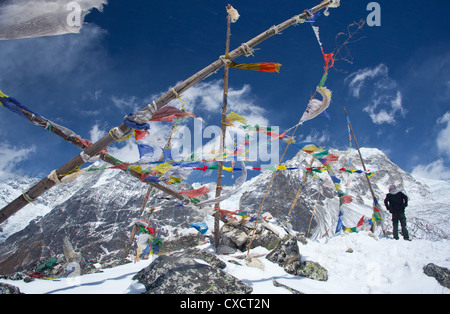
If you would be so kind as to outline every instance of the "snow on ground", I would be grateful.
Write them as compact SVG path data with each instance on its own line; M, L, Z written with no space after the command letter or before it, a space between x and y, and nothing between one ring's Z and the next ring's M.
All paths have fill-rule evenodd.
M306 294L450 294L450 290L442 286L433 278L426 276L423 272L423 267L429 263L450 268L450 241L446 240L437 241L419 240L408 241L385 238L374 239L366 232L359 233L345 234L318 241L309 240L307 245L299 244L300 252L303 259L318 262L328 270L328 282L322 282L288 274L279 266L267 260L263 257L259 257L265 266L264 270L245 266L243 260L230 256L218 256L228 264L225 271L251 285L255 294L290 294L287 289L273 286L272 279ZM85 275L74 279L38 280L28 283L22 281L0 280L19 287L22 292L29 294L137 294L145 291L144 286L132 280L133 275L151 263L152 259L135 263L131 263L111 269L105 269L103 273ZM253 249L250 254L265 254L269 252L261 247ZM202 248L212 253L211 244L205 244ZM239 262L243 267L230 262L232 260ZM352 254L346 251L352 249Z

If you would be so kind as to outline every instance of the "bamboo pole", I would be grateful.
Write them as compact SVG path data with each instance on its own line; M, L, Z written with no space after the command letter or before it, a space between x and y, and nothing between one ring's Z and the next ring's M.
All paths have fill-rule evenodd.
M176 98L191 87L200 82L218 70L227 63L224 58L220 58L170 90L140 111L135 115L141 117L143 121L147 121L151 119L152 114ZM230 62L240 56L248 54L249 50L266 40L291 26L298 24L300 20L310 17L311 13L313 14L335 3L333 0L325 0L310 10L304 12L289 19L276 26L274 26L250 40L234 50L230 52L229 57ZM3 208L0 212L0 223L4 222L5 220L50 189L56 184L48 178L44 178L34 186ZM128 126L122 124L115 128L91 146L84 151L89 156L96 156L104 149L126 134L131 130ZM56 170L57 175L66 174L85 163L82 157L78 155Z
M367 171L359 146L354 132L346 109L344 105L344 110L347 118L349 127L356 145L357 149L363 168L365 172L365 176L367 180L370 191L373 199L374 205L374 207L377 202L377 200L371 183L368 175ZM386 232L384 228L384 224L382 220L381 224L382 230L385 235ZM380 210L380 214L382 214L381 212Z
M65 127L55 123L47 119L39 117L34 114L23 108L20 108L23 114L28 118L30 122L34 124L42 127L46 129L67 141L73 144L83 150L84 150L88 147L79 140L78 141L77 135L71 130ZM177 193L157 183L144 182L150 185L154 188L158 189L180 200L185 199ZM99 158L108 163L114 165L116 165L117 158L107 154L100 154ZM134 177L141 180L141 175L139 172L131 170L123 170L130 174ZM171 133L165 147L166 148L170 147L171 136L172 138L173 134ZM66 134L70 132L70 135Z
M131 248L137 229L136 223L135 225L134 223L132 230L129 240L124 250L123 255L122 257L125 258L127 257ZM139 217L143 215L142 214L148 202L149 197L152 190L153 189L152 186L149 186L146 194L144 197L143 201L140 208Z
M366 167L357 141L347 112L346 108L344 106L344 109L348 122L349 127L356 145L359 156L362 164L369 187L370 191L374 201L375 201L376 198L370 181L368 176Z
M229 67L225 65L224 72L224 78L223 101L222 107L221 130L219 156L223 157L225 150L226 124L227 104L228 100L229 78ZM215 204L214 225L214 242L215 250L217 251L220 241L220 202ZM220 197L222 189L223 175L223 160L219 160L218 163L217 180L216 191L215 198ZM229 14L227 16L227 30L226 37L225 56L227 56L229 52L230 48L231 24L231 18ZM232 7L228 3L227 10L228 10Z

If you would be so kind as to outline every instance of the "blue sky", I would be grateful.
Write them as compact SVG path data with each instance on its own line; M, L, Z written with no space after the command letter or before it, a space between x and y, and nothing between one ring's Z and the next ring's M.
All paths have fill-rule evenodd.
M0 89L43 116L71 129L82 137L94 141L122 122L124 116L142 108L175 85L217 59L225 50L226 14L225 7L229 2L240 12L240 19L232 25L231 45L233 49L271 27L319 3L313 0L295 1L244 0L223 2L206 0L126 1L110 0L102 12L94 11L87 16L80 34L0 41ZM363 38L349 46L354 63L336 62L337 70L331 69L326 86L334 93L329 110L330 119L320 116L303 124L297 132L297 140L310 140L329 148L347 149L348 143L347 123L343 108L347 108L360 146L377 148L385 152L392 161L408 172L441 179L450 179L450 24L448 20L450 2L441 0L419 1L378 1L381 9L381 26L364 26L360 34ZM259 45L254 57L239 57L237 63L262 62L277 62L283 65L279 74L272 74L230 69L230 109L261 125L278 126L284 131L298 122L323 73L323 58L311 27L307 23L290 28ZM43 177L78 154L79 149L0 107L0 173L2 178L13 172L35 177ZM181 96L188 102L186 106L210 125L220 125L223 69ZM330 17L322 16L316 21L325 52L331 52L336 46L335 37L352 23L368 17L367 0L342 0L340 8L330 10ZM139 158L135 145L130 142L110 146L110 153L129 162ZM156 140L162 141L172 125L158 122L151 126ZM203 174L205 180L215 180L216 173ZM287 153L286 160L298 152L292 146Z

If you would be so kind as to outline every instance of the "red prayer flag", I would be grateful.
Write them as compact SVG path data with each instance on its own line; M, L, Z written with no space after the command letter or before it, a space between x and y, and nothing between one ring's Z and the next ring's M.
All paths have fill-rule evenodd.
M202 187L198 189L187 191L182 191L178 193L184 195L185 195L191 198L196 197L209 193L211 191L205 186Z

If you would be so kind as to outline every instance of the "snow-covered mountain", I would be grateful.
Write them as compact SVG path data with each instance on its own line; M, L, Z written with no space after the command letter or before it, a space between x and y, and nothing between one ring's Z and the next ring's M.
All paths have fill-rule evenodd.
M59 253L62 249L62 239L67 236L77 250L82 251L87 258L98 259L116 253L124 247L146 192L147 185L119 170L90 172L80 177L74 182L57 186L49 191L33 204L28 205L2 225L0 253L0 270L5 273L24 267ZM361 149L367 169L375 173L370 179L377 197L382 202L390 184L401 186L411 200L407 209L408 226L411 236L417 239L437 240L449 238L450 205L448 193L450 181L417 180L391 162L385 154L377 149ZM307 232L312 212L316 208L310 238L320 239L327 231L329 236L333 235L338 218L339 202L335 188L328 174L324 172L309 176L290 220L293 229L302 233ZM155 216L155 223L166 239L189 230L190 223L206 221L212 230L211 209L196 209L192 207L181 207L179 201L170 200L159 193L150 197L149 206L158 206L163 210ZM304 175L304 170L286 170L277 172L260 213L269 212L280 221L285 221L295 195ZM342 185L353 199L352 203L344 205L342 220L346 226L354 227L362 216L370 217L372 213L372 198L364 174L350 173L336 170ZM222 208L228 210L244 210L255 218L273 172L269 170L246 182L239 193L220 204ZM0 183L0 208L11 201L36 182L36 179L18 178ZM334 169L348 168L363 169L356 150L343 151L331 150L332 154L339 156L339 160L333 163ZM311 155L301 152L284 164L289 168L308 167L311 160ZM387 231L392 230L389 214L385 211ZM184 182L183 190L193 188L190 184ZM312 167L320 167L320 163L316 161ZM213 182L209 190L215 191Z
M135 178L120 170L91 171L80 177L74 182L56 186L33 204L27 206L2 225L4 229L2 243L0 247L0 267L1 273L5 273L28 266L42 259L62 253L62 245L64 237L68 237L76 249L81 251L86 258L100 260L106 256L116 254L125 247L135 220L139 215L139 211L149 186L144 184ZM164 209L155 215L158 219L156 226L165 238L189 228L190 219L203 221L204 215L199 216L195 209L189 208L181 208L178 200L171 200L160 192L151 195L147 208L156 205ZM0 188L2 192L2 202L0 206L5 205L19 195L30 185L37 181L21 179L17 181L3 182ZM192 185L184 182L182 186L171 186L176 189L192 189Z
M383 152L377 149L362 148L361 152L367 169L375 174L369 178L378 201L382 204L387 193L390 185L394 184L402 189L409 196L409 205L406 210L410 234L416 238L435 240L442 239L448 239L450 235L449 230L450 206L448 193L444 193L450 189L450 182L421 179L416 179L393 163L389 159ZM339 202L336 189L327 171L322 173L313 173L316 177L308 176L304 188L295 206L290 222L294 230L307 234L312 212L316 209L310 233L311 238L321 238L324 234L333 235L336 227L339 211ZM338 170L342 168L364 170L356 150L339 151L330 149L330 153L340 157L337 162L332 163L334 173L341 181L341 188L352 197L353 201L348 204L344 204L342 208L343 214L341 218L345 226L355 227L362 216L371 217L373 212L372 197L366 177L363 173L350 173ZM268 192L261 213L268 211L279 219L285 220L304 175L305 170L293 170L291 171L278 171ZM258 211L272 176L273 172L267 171L245 183L240 196L240 209L254 213ZM312 156L300 151L294 158L285 163L287 168L304 168L309 167ZM387 231L392 230L390 215L382 205ZM316 159L312 167L318 167L322 166ZM320 197L319 192L323 186Z

